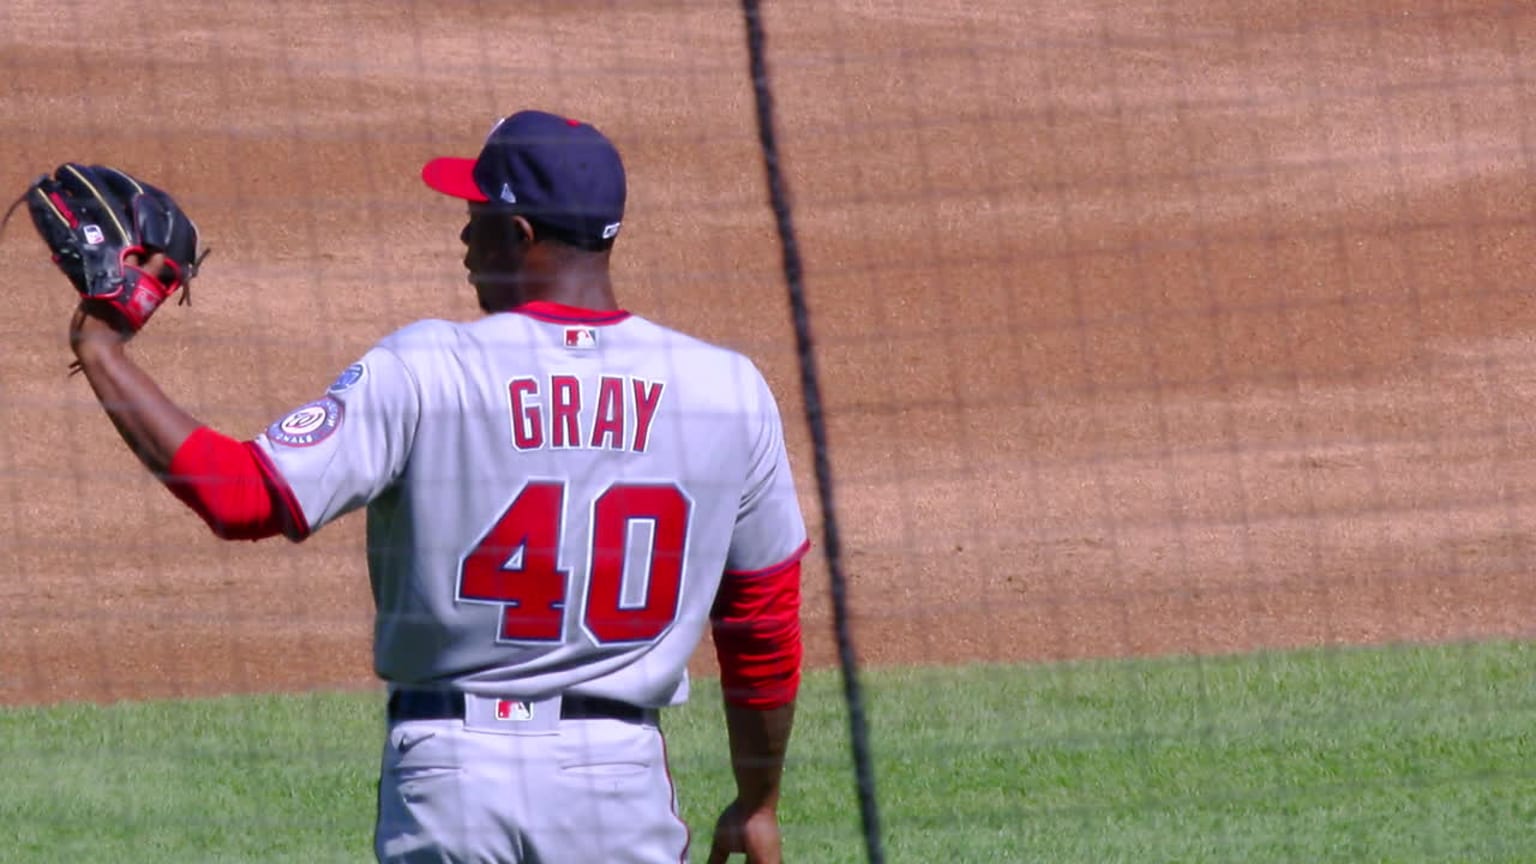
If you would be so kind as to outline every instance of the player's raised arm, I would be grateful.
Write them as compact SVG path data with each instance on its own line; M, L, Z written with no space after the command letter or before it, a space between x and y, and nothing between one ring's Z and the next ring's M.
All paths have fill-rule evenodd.
M187 290L205 254L196 225L168 193L121 170L106 166L66 163L32 182L15 206L25 203L35 228L80 299L69 326L69 340L77 363L116 430L138 459L224 539L258 539L282 533L300 540L310 528L270 463L250 442L239 442L204 425L169 398L127 352L126 343L174 293Z
M105 166L68 163L34 181L22 197L35 227L80 299L69 326L69 341L77 363L120 436L140 461L223 537L256 539L294 528L290 513L273 498L272 486L257 457L245 446L208 428L170 399L128 353L125 344L176 291L185 289L196 274L202 257L198 228L168 193L123 171Z
M169 398L126 351L126 335L113 320L90 313L84 303L75 312L70 325L70 342L80 367L117 432L145 466L208 524L215 534L226 539L259 539L293 531L294 516L273 494L273 484L250 448L205 426Z
M126 336L104 318L90 313L83 302L72 317L69 330L70 342L78 363L103 408L125 442L145 466L158 475L165 475L177 450L201 424L164 394L150 376L126 354Z

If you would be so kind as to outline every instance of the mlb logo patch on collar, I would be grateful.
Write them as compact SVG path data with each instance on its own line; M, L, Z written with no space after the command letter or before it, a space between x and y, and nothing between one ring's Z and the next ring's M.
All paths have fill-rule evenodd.
M569 349L591 350L596 348L598 335L597 330L591 327L576 326L564 328L564 346Z

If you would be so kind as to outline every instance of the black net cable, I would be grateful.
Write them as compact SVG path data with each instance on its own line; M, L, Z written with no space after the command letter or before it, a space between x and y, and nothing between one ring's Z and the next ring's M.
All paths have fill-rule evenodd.
M851 747L868 861L872 864L883 864L879 817L864 706L849 623L846 582L842 568L839 532L834 503L828 444L808 308L804 291L802 267L785 180L780 166L771 86L766 63L766 40L758 1L742 0L759 135L772 207L782 250L784 271L792 313L800 368L805 412L814 450L814 467L823 522L824 553L828 568L837 648L849 713Z

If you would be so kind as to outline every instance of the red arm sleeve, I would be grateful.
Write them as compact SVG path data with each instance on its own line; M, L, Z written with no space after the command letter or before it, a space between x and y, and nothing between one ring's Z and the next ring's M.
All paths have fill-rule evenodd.
M253 442L238 442L203 425L195 430L176 451L163 480L171 492L204 520L216 536L225 539L257 540L283 533L297 540L307 535L307 525L286 486Z
M760 710L778 708L793 702L798 692L803 654L800 621L802 548L793 557L775 567L752 573L726 573L711 614L712 631L726 701L733 705Z

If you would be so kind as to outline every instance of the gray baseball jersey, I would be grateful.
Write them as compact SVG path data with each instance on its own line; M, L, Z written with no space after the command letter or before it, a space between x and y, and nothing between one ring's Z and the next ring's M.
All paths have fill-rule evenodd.
M762 375L748 359L622 311L599 313L540 303L466 323L424 320L390 335L342 373L325 395L273 423L257 440L291 492L290 505L305 521L290 533L295 540L358 507L367 507L368 564L376 608L375 667L382 679L401 685L456 687L470 693L536 699L569 690L654 707L681 703L687 696L686 663L701 638L722 574L762 570L802 554L807 538L787 459L778 409Z

